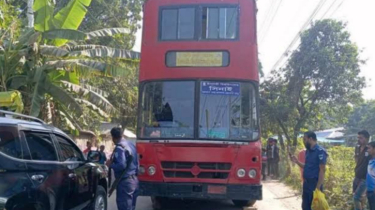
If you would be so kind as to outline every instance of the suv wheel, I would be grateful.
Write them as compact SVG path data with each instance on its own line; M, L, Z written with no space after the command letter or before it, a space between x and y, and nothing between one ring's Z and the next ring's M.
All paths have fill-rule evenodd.
M90 210L107 210L107 195L105 189L101 186L98 185L97 188L95 199L93 201L89 209Z

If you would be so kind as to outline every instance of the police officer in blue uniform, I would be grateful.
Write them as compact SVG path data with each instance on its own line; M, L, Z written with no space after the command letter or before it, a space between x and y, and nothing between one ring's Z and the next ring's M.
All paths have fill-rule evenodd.
M327 155L328 157L326 150L317 144L317 138L314 132L309 131L304 134L304 144L307 150L306 151L305 160L305 164L299 162L295 156L292 156L292 161L299 165L300 167L304 169L303 176L304 180L303 184L302 205L302 210L311 210L311 207L313 199L313 192L317 189L323 190L323 185L326 167Z
M137 176L138 172L138 157L135 145L131 142L126 140L122 137L123 132L121 128L116 127L111 130L112 140L116 146L113 153L111 159L107 163L108 166L113 169L116 179L121 179L116 189L116 200L117 206L119 210L135 210L137 197L138 185L139 184ZM126 168L126 174L120 177L123 173ZM131 162L127 161L131 157ZM128 168L126 164L130 164Z

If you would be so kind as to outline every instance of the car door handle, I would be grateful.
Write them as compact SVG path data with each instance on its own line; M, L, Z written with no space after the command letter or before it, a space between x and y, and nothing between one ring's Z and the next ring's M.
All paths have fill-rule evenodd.
M76 174L75 173L71 173L67 176L69 176L69 178L75 178L76 176Z
M32 174L31 179L40 183L44 180L44 176L42 175L33 175Z

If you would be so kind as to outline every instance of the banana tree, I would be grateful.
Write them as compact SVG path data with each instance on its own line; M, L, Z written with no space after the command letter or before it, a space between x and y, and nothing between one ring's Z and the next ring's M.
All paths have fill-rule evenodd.
M41 116L41 110L47 109L49 114L52 105L57 114L64 117L68 124L79 126L79 117L73 116L81 116L87 108L94 111L104 118L109 117L115 108L101 95L92 90L82 96L83 87L77 88L81 79L93 76L126 77L128 65L137 65L140 57L140 53L97 45L88 45L84 43L87 40L127 33L130 31L124 28L116 28L104 29L86 33L77 30L87 11L87 6L91 4L91 0L73 0L65 7L55 14L53 1L49 0L35 0L34 8L36 12L35 21L35 30L24 30L21 37L16 39L11 32L0 35L0 91L13 90L21 90L25 103L25 112L34 116Z
M35 0L33 7L36 14L35 23L35 31L43 32L55 29L66 29L77 30L82 22L87 12L87 7L91 4L91 0L72 0L63 8L55 13L55 2L52 0ZM62 46L64 44L69 40L66 39L54 39L51 44L58 46Z
M105 46L91 45L77 45L70 43L59 47L50 45L43 44L54 39L64 39L76 41L83 41L87 39L93 39L97 37L110 36L115 34L128 32L126 29L118 28L114 28L85 33L75 30L61 29L42 32L34 32L27 35L28 39L17 41L17 47L13 47L14 51L14 64L20 63L23 68L22 73L11 75L4 82L5 86L10 83L10 90L29 89L30 99L30 105L29 114L35 116L39 116L47 94L55 101L59 102L60 108L64 113L67 118L73 119L72 115L79 116L83 116L82 106L88 107L99 112L101 116L108 117L113 112L114 108L105 98L91 90L89 91L84 91L84 88L79 86L79 77L88 77L95 75L116 77L120 76L122 77L127 76L127 64L132 63L137 63L140 57L139 53L126 50L110 48ZM77 94L80 91L87 92L87 94ZM15 69L19 65L13 65ZM75 96L81 98L78 101ZM86 96L87 100L81 99Z

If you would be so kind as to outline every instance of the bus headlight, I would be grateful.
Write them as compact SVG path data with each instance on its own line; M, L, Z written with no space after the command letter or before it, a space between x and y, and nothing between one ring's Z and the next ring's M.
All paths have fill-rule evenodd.
M246 171L244 169L240 169L237 171L237 175L240 179L241 178L245 177L246 173Z
M250 178L255 178L257 174L257 173L255 169L251 169L248 174Z
M156 172L156 168L154 166L150 166L148 169L148 175L153 176Z
M139 171L138 171L140 175L146 174L145 173L146 171L144 166L140 166L139 169Z

